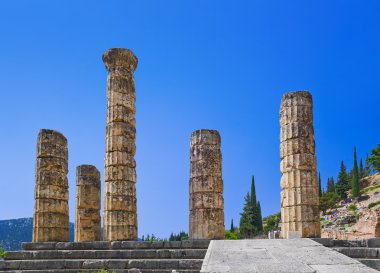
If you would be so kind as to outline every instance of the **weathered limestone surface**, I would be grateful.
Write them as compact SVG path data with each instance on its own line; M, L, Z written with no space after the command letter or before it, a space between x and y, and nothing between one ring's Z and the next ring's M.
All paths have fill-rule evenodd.
M104 203L104 240L133 240L137 239L137 235L136 178L136 165L134 157L136 149L135 140L136 140L135 115L135 89L133 73L137 66L138 61L135 55L129 49L117 48L113 48L106 51L103 56L103 60L108 71L107 86L107 116L106 139L105 172Z
M68 182L67 178L68 168L68 151L66 138L60 133L53 130L41 129L38 136L37 147L36 173L34 218L33 227L33 242L64 241L69 241L69 226L68 203Z
M209 246L200 273L295 273L374 273L379 271L377 271L362 264L358 261L335 251L309 239L290 239L286 240L279 239L275 240L218 240L211 241Z
M283 238L296 237L320 237L320 230L319 211L318 207L319 201L316 168L315 145L313 123L312 97L310 93L305 91L289 92L283 96L280 111L280 123L281 127L280 138L280 156L281 160L280 169L282 173L281 186L281 211L282 223L281 230Z
M76 167L76 209L75 232L75 242L96 241L101 241L101 230L100 201L101 196L100 174L96 167L91 165L81 165Z
M198 130L193 132L191 136L190 162L190 180L189 184L190 198L189 233L190 239L224 239L224 208L223 191L222 168L222 156L220 148L221 140L219 133L215 130Z

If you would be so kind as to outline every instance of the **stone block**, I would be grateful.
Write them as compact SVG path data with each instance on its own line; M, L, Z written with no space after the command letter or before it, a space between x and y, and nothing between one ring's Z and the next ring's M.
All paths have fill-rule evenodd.
M307 141L314 142L314 129L312 125L299 122L295 122L282 126L281 125L280 134L280 141L282 142L287 141L291 139L301 138L305 138L309 140Z
M280 143L280 158L281 160L285 157L289 155L300 154L310 154L314 155L315 153L315 144L312 138L296 138L292 139L286 140Z
M136 163L134 159L134 155L131 154L125 151L126 152L116 151L111 151L107 153L106 152L105 163L106 167L113 166L125 166L129 167L134 168L136 167Z

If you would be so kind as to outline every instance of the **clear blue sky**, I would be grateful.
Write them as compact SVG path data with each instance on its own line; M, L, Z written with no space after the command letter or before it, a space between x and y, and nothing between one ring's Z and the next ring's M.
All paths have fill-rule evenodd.
M104 51L112 47L126 47L132 49L139 59L139 65L135 73L137 98L137 179L139 234L153 233L166 238L170 233L188 229L189 140L192 131L201 128L218 129L222 137L223 168L226 227L232 218L238 223L244 197L249 189L252 173L256 178L257 193L265 215L279 211L280 200L279 141L279 109L282 93L295 90L308 90L313 94L318 167L325 185L328 176L336 176L342 158L351 169L353 146L357 146L358 156L362 157L380 142L379 110L380 100L380 22L379 18L380 2L376 0L358 1L339 0L311 1L177 1L0 1L0 144L1 198L0 219L33 216L33 204L36 140L40 128L59 129L69 140L70 221L74 221L75 195L75 166L81 164L95 164L102 173L105 148L106 87L106 70L101 60Z

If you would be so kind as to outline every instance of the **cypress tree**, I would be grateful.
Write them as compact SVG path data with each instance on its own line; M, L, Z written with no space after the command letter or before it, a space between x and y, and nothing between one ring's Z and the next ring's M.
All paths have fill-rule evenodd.
M240 232L242 238L249 238L254 236L255 230L254 226L252 224L252 214L251 197L249 192L248 192L244 200L243 212L239 215L241 215L239 226Z
M354 164L351 177L351 184L352 190L351 192L353 197L358 197L360 196L359 179L358 166L357 162L357 158L356 147L354 147Z
M258 202L256 196L255 183L254 176L252 176L251 191L247 193L246 198L245 196L243 211L240 215L241 215L239 226L240 232L242 238L250 238L262 231L263 231L261 208L260 202Z
M254 176L252 176L251 189L251 194L250 192L251 198L251 204L254 206L256 206L256 198L255 183Z
M263 223L262 218L261 205L259 200L257 203L257 207L258 221L257 221L258 223L257 224L258 232L262 232L263 230Z
M359 175L359 179L361 179L365 177L365 172L363 164L363 160L361 158L360 160Z
M321 182L321 178L320 171L318 176L319 186L319 197L322 197L323 193L323 191Z
M231 219L231 223L230 230L232 232L234 232L235 228L234 229L233 219Z
M346 169L346 168L343 161L341 161L340 170L340 171L338 175L338 179L335 187L336 189L336 193L343 199L347 198L347 192L351 187L350 188L350 183Z
M258 215L257 202L255 186L255 181L254 176L252 176L251 189L251 194L250 192L251 200L251 206L252 220L252 224L255 229L258 230L258 220L259 222Z
M332 177L330 178L328 178L327 187L327 192L335 192L335 185L334 178Z

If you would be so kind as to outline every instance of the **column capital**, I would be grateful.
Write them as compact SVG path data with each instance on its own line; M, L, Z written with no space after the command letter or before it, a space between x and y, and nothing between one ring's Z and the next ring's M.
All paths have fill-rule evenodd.
M221 142L221 138L219 132L216 130L202 129L198 129L200 130L193 131L191 135L191 145L207 144L212 145L216 145L220 146Z
M122 67L125 68L131 72L134 72L136 68L138 63L138 59L137 58L131 50L124 48L112 48L110 49L109 49L103 54L102 59L108 71L111 69L118 67Z

